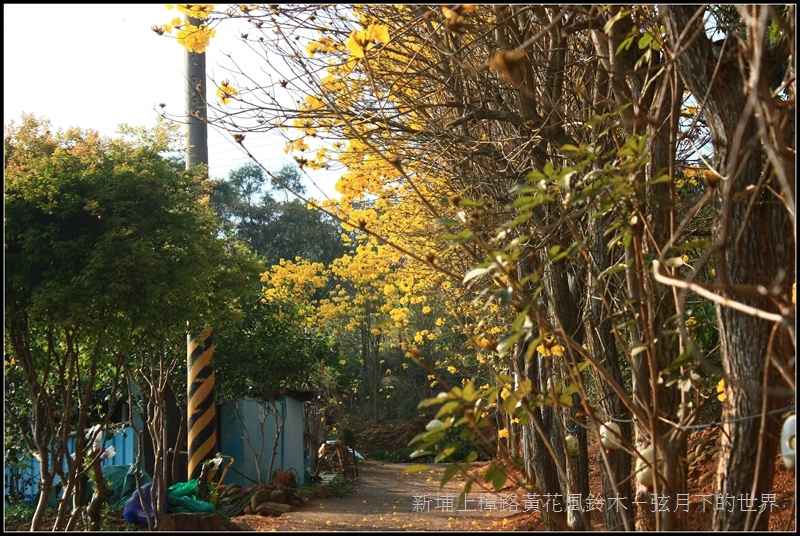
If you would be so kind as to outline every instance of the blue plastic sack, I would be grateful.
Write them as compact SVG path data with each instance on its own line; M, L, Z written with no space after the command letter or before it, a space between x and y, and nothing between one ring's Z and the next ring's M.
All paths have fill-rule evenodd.
M171 513L196 513L200 512L207 513L217 513L216 507L211 503L199 499L199 484L195 479L190 481L178 483L168 488L164 505L164 511ZM151 504L151 493L152 481L142 486L146 510L142 505L137 491L134 491L126 502L123 511L123 517L129 523L136 523L147 526L148 522L148 515L154 521L154 516Z
M129 523L136 523L147 526L148 522L148 516L153 523L154 517L151 501L151 492L152 482L143 485L142 488L146 509L142 505L140 501L138 491L134 490L131 495L131 497L127 500L123 509L123 517Z

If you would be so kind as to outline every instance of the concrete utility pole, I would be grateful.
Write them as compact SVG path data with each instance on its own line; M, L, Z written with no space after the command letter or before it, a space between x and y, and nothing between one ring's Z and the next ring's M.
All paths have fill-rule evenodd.
M206 60L205 53L190 52L187 48L185 59L186 67L186 102L187 124L186 169L199 164L208 165L208 139L206 89ZM189 22L193 25L199 26L201 21L189 17Z
M212 327L205 327L199 337L199 341L195 341L188 330L187 324L187 420L188 480L198 478L203 461L212 459L217 448L216 411L214 399L213 334ZM186 50L186 104L187 126L186 168L189 169L197 165L208 165L208 144L205 54ZM203 22L189 17L191 25L198 26Z
M208 326L202 332L196 341L187 333L187 414L188 480L199 478L202 469L202 463L213 458L217 448L216 412L214 395L213 330Z

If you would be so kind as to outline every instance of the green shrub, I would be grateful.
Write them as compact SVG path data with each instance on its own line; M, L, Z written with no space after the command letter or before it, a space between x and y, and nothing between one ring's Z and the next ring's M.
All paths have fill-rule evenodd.
M28 521L32 519L36 509L34 505L24 502L19 502L17 503L8 505L4 509L4 519L6 523L13 522Z
M381 461L389 461L391 453L385 449L375 449L369 453L370 458L374 460Z
M356 488L352 483L348 481L341 475L337 474L328 484L333 490L336 497L344 497L354 492Z
M428 463L433 461L433 457L425 457L417 458L412 460L410 456L416 449L413 447L409 447L401 450L393 451L382 449L375 449L370 454L371 459L379 461L386 461L396 463Z
M341 429L337 435L337 439L341 441L347 445L351 445L355 443L356 437L354 431L351 429L345 427Z

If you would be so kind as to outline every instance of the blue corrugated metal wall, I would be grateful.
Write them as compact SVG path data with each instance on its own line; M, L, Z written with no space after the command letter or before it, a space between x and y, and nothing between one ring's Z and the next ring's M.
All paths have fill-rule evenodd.
M236 412L229 402L222 405L220 411L222 419L220 437L222 453L234 458L234 463L224 479L226 484L237 483L243 486L253 485L259 474L262 484L271 481L271 475L267 474L276 432L274 416L270 414L266 417L262 430L261 422L265 408L270 412L277 410L283 423L282 433L278 440L278 447L273 466L273 472L277 470L292 470L298 475L298 483L304 483L305 471L304 423L303 402L290 397L279 397L276 401L277 409L262 405L252 399L241 399L236 402ZM241 417L241 423L237 415L237 410ZM245 438L249 438L250 446ZM263 440L263 446L258 445Z
M101 466L116 465L129 465L135 462L135 436L131 427L127 427L113 435L104 430L102 439L106 438L105 443L101 443L107 448L113 446L115 450L115 456L101 462ZM30 468L25 470L13 470L9 467L5 467L4 497L9 495L11 482L14 477L22 484L18 488L28 500L34 500L39 488L40 474L40 464L38 460L32 458ZM75 438L69 438L68 443L69 450L73 452L75 445ZM66 470L66 461L64 466Z
M268 483L272 478L267 474L275 433L273 415L268 416L264 430L259 430L259 413L264 410L261 405L251 400L241 399L237 404L246 424L244 430L231 409L223 405L221 409L222 418L220 434L220 447L223 454L234 458L233 469L226 474L225 483L237 482L245 486L254 484L240 475L244 474L256 479L256 457L242 436L248 435L255 449L261 451L261 480ZM303 483L305 474L304 425L303 403L291 397L280 397L277 401L277 407L284 422L273 469L293 470L297 473L299 483ZM105 431L105 448L113 446L116 452L115 456L102 462L101 466L116 465L131 465L135 459L135 435L132 427L127 427L112 436ZM13 474L25 484L19 487L28 500L33 500L38 490L40 466L38 461L33 459L30 468ZM8 495L13 471L5 466L5 490L4 497ZM264 445L260 450L258 443L262 437ZM69 444L70 449L74 449L74 437Z

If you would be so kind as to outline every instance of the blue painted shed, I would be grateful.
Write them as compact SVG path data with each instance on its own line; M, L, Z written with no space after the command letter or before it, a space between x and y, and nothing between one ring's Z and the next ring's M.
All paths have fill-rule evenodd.
M289 470L296 474L298 483L304 483L307 455L304 440L305 429L304 416L304 402L291 396L283 395L276 398L274 405L261 403L252 399L242 399L220 405L220 439L221 453L233 458L233 462L224 479L225 484L237 483L245 487L257 482L264 483L272 480L272 475L268 474L276 436L276 430L280 428L272 471Z
M217 434L219 452L234 459L225 475L224 484L238 483L244 487L257 483L267 483L273 479L268 473L276 434L276 415L282 426L272 471L289 470L295 473L299 484L305 483L305 479L308 455L305 443L305 403L303 399L308 399L308 393L282 395L276 398L275 405L263 405L253 399L241 399L235 402L227 402L217 406L218 427ZM102 462L102 466L113 465L131 465L135 459L136 442L133 428L129 426L117 433L103 432L104 447L113 446L116 452L114 457ZM12 486L30 501L35 497L39 487L39 463L32 458L29 468L5 468L5 493L7 497ZM147 461L149 445L143 457L143 470L148 471ZM142 428L141 417L134 412L134 419L138 428ZM53 501L57 493L55 489Z

